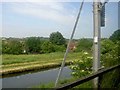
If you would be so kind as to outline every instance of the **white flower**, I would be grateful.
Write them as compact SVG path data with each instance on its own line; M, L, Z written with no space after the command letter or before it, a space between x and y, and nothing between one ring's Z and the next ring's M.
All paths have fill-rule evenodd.
M104 66L101 67L104 68Z
M89 74L92 74L92 72L88 71Z
M73 75L75 75L75 72L72 72Z
M79 60L80 63L84 62L82 61L84 60Z
M71 66L71 69L75 68L73 67L75 66Z
M84 72L84 70L81 70L81 72Z
M93 57L86 57L89 59L93 59Z
M83 53L86 55L89 53L85 52Z

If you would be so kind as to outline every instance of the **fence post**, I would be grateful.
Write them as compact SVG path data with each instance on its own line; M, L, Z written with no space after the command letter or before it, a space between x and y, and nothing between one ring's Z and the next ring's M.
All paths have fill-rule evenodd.
M99 77L98 80L98 90L101 90L101 86L103 77L103 74L102 74L97 77ZM100 71L101 70L105 68L99 68L98 71Z

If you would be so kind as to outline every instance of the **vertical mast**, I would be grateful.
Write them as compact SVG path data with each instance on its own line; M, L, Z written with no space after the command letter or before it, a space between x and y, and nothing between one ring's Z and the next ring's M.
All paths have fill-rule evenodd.
M93 25L94 29L94 33L93 36L94 34L93 39L94 39L93 42L93 72L97 72L100 66L100 41L101 35L100 28L101 30L100 26L101 27L100 21L101 23L100 19L101 21L100 17L101 11L101 5L100 0L94 0L93 5L93 19L94 27ZM94 81L94 88L98 88L98 78L95 78Z

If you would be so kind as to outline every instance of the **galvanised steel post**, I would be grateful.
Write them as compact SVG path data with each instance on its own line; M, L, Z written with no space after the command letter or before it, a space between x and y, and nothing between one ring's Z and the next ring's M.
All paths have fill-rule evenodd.
M94 0L93 5L93 17L94 27L93 25L94 29L93 40L94 38L93 43L93 72L97 72L100 67L100 53L101 55L100 50L100 45L101 33L100 29L101 31L101 22L100 24L101 20L100 22L101 18L100 20L101 9L101 5L100 0ZM98 80L99 78L98 77L93 80L94 86L94 88L98 88Z

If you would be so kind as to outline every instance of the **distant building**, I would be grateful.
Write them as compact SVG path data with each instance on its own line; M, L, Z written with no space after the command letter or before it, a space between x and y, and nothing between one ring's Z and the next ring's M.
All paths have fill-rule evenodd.
M69 47L70 51L74 51L76 48L76 43L75 42L71 42Z

